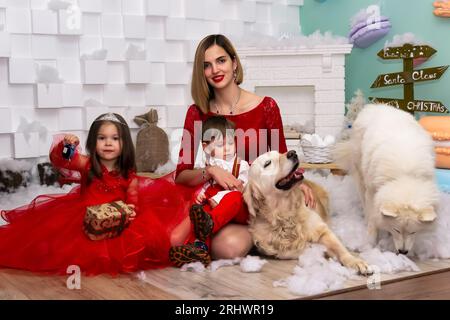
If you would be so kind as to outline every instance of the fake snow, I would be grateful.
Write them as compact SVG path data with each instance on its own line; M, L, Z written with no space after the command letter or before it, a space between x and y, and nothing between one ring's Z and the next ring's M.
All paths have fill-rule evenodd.
M370 21L374 21L374 14L376 13L380 13L381 11L379 5L371 5L370 7L364 8L359 11L353 16L351 17L350 22L350 27L352 28L357 24L360 22Z
M231 39L236 45L236 47L251 47L264 49L271 48L284 48L301 47L312 48L317 46L332 45L340 45L349 43L347 38L345 37L334 35L328 31L322 34L319 29L315 31L315 32L307 36L301 34L291 35L276 38L276 37L252 33L250 33L240 38Z
M392 42L386 41L384 48L391 47L400 47L407 43L414 45L424 45L427 43L422 40L418 39L413 33L407 33L395 35L394 34Z
M325 254L326 250L324 246L317 244L313 244L303 252L299 259L298 265L294 268L293 275L285 279L273 282L273 287L286 287L292 294L299 295L313 295L328 291L336 290L342 288L346 280L356 275L356 271L344 267L338 262L334 260L325 258Z
M263 265L267 263L267 260L263 259L262 259L258 256L253 256L247 255L240 263L240 267L243 272L260 272L263 266Z

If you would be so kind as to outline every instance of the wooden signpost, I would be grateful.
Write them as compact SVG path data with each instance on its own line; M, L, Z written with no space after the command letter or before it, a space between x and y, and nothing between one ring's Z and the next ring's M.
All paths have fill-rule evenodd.
M375 88L397 85L404 85L404 99L368 97L373 103L382 103L390 105L411 113L418 112L426 112L449 113L447 107L438 101L414 100L414 82L419 82L439 79L449 66L444 66L415 70L413 66L413 59L420 58L430 58L437 50L425 45L414 46L410 44L406 44L401 47L390 47L380 50L377 55L383 59L403 59L403 72L380 74L370 87Z

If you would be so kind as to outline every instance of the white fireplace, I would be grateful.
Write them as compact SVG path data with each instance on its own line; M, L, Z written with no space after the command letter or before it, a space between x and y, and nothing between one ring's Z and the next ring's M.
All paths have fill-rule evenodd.
M290 48L272 48L264 49L239 47L238 51L243 65L245 78L243 84L243 88L261 95L271 96L276 100L280 108L284 125L298 127L309 127L314 132L322 136L330 134L336 136L342 128L345 110L345 54L351 53L352 45L348 44L341 44L337 45L324 45L311 48L304 47ZM291 145L299 142L287 141Z

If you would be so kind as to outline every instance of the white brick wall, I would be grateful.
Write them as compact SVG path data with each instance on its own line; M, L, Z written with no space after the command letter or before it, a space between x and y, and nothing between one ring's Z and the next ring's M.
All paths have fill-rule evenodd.
M52 135L59 132L73 132L79 135L83 144L92 120L101 113L111 111L121 112L130 124L134 139L138 128L132 120L135 115L145 113L151 107L157 108L160 117L159 125L169 132L174 132L183 126L186 109L191 104L190 87L193 57L199 40L208 34L221 32L233 39L238 38L251 30L256 30L272 36L280 24L294 25L298 28L299 7L304 3L299 0L113 0L77 0L79 8L56 11L49 8L49 0L11 0L0 2L4 4L1 13L5 27L0 32L0 158L32 158L47 154ZM322 68L320 57L305 56L307 63L287 55L281 64L273 64L274 70L270 73L260 72L260 68L268 62L263 60L247 61L244 88L254 89L258 85L267 85L262 77L268 73L270 81L296 86L291 77L303 80ZM313 107L314 101L303 101L304 109L298 114L289 92L273 92L276 98L286 104L285 114L290 116L288 122L294 122L303 117L309 117L308 113ZM344 59L332 56L333 65L326 81L316 83L318 90L335 92L343 89L344 81L335 81L334 73L343 73ZM56 69L61 82L45 84L37 82L36 66L48 65ZM145 60L127 60L126 53L130 43L146 50ZM22 132L17 131L24 120L41 128L39 132ZM106 60L95 60L81 55L90 55L98 49L107 49ZM324 101L323 105L335 105ZM98 101L86 104L91 99Z
M12 131L11 120L11 110L8 108L0 108L0 135L4 133L8 133Z
M63 104L63 84L59 83L51 83L49 84L40 83L36 84L37 94L37 108L60 108Z
M14 133L14 158L34 158L40 156L39 149L40 144L39 139L39 132L29 132L28 134L20 133Z
M245 84L246 89L255 91L259 94L271 96L276 99L280 108L284 125L304 125L309 122L313 124L315 132L321 135L329 134L336 135L341 131L345 109L345 86L344 71L345 55L351 51L351 45L333 45L322 49L288 48L272 50L268 49L260 50L252 48L238 48L244 67L247 80ZM279 8L278 14L283 14L283 9Z
M33 33L38 34L56 34L58 30L58 19L57 15L54 11L48 10L32 10L32 27Z

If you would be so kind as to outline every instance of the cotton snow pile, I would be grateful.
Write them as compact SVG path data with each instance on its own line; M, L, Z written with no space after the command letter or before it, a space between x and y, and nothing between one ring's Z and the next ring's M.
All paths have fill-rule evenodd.
M21 160L4 159L0 159L0 171L11 171L15 172L26 171L31 170L33 166L33 163L29 161Z
M376 20L373 18L374 12L379 12L381 11L379 6L377 5L371 5L370 8L364 8L360 10L350 18L350 25L353 26L358 24L359 22L364 21L369 21Z
M412 33L408 32L403 34L394 35L392 41L386 41L385 45L384 46L385 48L390 47L400 47L407 43L414 45L424 45L428 44L424 41L419 39Z
M317 46L330 45L335 45L348 44L349 42L346 37L335 35L328 31L323 34L318 30L307 36L300 34L294 34L286 36L278 37L264 35L257 33L249 33L239 38L231 37L232 42L236 44L236 47L252 47L265 49L270 48L282 48L301 47L312 48Z
M299 259L298 265L294 268L293 275L285 279L273 282L273 287L286 287L292 294L299 295L313 295L328 291L336 290L342 288L346 280L356 276L356 271L344 267L338 262L334 260L325 258L326 249L323 245L313 244L303 252Z
M244 272L260 272L262 268L267 262L267 260L263 259L262 259L258 256L252 256L248 255L250 256L245 257L240 263L241 270Z
M390 274L396 273L404 271L416 271L414 272L421 271L416 264L404 255L398 255L390 251L381 252L379 248L374 248L367 250L360 253L360 257L366 261L371 267L373 272L378 272Z
M369 239L367 234L367 230L364 218L362 205L358 193L351 177L347 175L342 177L334 175L330 175L323 177L318 174L312 174L309 172L305 172L305 178L320 184L328 191L330 202L330 227L348 249L354 251L361 251L370 248Z
M338 261L334 259L326 258L326 249L323 245L317 244L311 244L299 257L298 265L294 268L293 275L285 279L278 280L273 283L273 287L286 287L292 294L299 295L313 295L335 290L342 289L347 280L356 279L360 279L357 275L356 270L342 266ZM366 279L379 279L379 273L392 274L405 271L420 271L416 264L404 255L398 255L391 252L382 252L377 248L372 248L360 253L360 257L364 259L369 265L373 275Z
M39 195L44 194L52 194L67 193L76 185L64 185L62 188L58 186L42 186L35 182L30 184L26 187L21 187L12 193L0 193L0 210L10 210L29 203L35 198ZM0 218L0 225L6 224L4 220Z
M262 267L267 263L267 260L263 259L258 256L247 255L244 259L239 257L232 259L223 259L212 261L210 265L206 267L200 262L195 262L183 265L179 271L203 272L205 271L214 272L223 267L237 265L239 264L242 272L247 273L252 273L261 272Z

